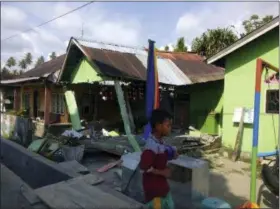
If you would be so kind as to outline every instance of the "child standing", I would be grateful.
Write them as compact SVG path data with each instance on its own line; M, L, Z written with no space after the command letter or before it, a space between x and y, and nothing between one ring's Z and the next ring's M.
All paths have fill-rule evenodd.
M149 208L154 209L174 209L174 203L171 196L169 186L167 180L171 173L169 168L167 168L167 163L170 158L167 149L167 145L165 145L162 138L170 134L171 130L172 120L170 114L166 111L157 109L153 111L151 117L150 122L152 129L152 133L146 142L145 149L141 155L140 168L143 172L143 187L147 204ZM171 159L177 158L178 154L175 148L172 148L174 154L172 154Z

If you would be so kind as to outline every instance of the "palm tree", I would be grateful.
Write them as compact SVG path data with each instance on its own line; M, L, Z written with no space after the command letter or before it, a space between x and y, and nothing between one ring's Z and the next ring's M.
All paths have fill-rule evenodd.
M14 57L10 57L7 61L6 66L10 68L14 66L16 66L16 61Z
M35 66L36 67L37 67L45 62L44 58L45 57L41 56L37 59Z
M22 71L25 71L26 67L27 69L27 64L25 59L22 59L19 63L18 65L21 67Z
M25 55L25 59L24 59L26 64L26 68L32 64L32 56L30 52L29 52Z
M185 41L184 37L182 37L178 39L174 50L176 52L186 52L187 51L187 47L185 45Z
M52 60L56 58L57 57L55 52L52 52L50 56L51 61Z

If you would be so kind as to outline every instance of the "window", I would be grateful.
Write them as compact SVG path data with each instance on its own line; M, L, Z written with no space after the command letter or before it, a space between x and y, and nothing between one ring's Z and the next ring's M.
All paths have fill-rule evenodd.
M52 96L52 113L59 114L63 114L64 112L64 96L63 94L53 93Z
M270 113L277 114L279 113L279 90L267 90L266 97L266 113Z
M30 94L28 93L24 93L23 96L22 101L23 99L22 103L22 107L24 110L28 110L30 107Z

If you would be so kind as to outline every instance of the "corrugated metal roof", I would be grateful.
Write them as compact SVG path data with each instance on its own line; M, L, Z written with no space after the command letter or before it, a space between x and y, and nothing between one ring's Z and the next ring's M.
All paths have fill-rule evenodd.
M134 54L108 50L92 48L81 45L82 48L89 57L102 72L104 74L108 76L118 77L125 78L144 80L146 79L146 70L142 63L141 62Z
M37 67L34 68L26 72L19 76L19 78L34 77L46 77L50 74L55 72L61 69L63 62L65 58L66 54L62 54L64 55L59 56L52 60L45 62Z
M173 60L174 63L191 79L192 83L200 83L224 79L224 69L216 66L207 64L201 61L196 61L182 60L176 59L178 60Z
M20 78L16 79L2 80L0 82L2 84L12 84L24 82L28 81L37 80L41 78L39 77L30 77L26 78Z
M144 55L148 53L143 49L145 48L137 47L133 47L117 45L112 43L105 43L88 40L77 38L74 39L77 41L82 45L87 47L99 49L103 49L111 51L116 51L125 53L136 54Z
M156 54L161 57L166 59L175 60L179 59L182 60L190 60L199 61L203 61L204 59L203 57L195 53L185 52L171 52L161 51L157 51Z
M105 76L139 80L146 80L147 62L147 51L144 49L120 46L88 41L78 39L73 39L72 43L76 44L87 57L96 65L98 70ZM194 53L160 52L157 51L158 59L158 64L159 80L161 83L173 85L185 85L195 83L219 80L224 78L224 70L215 66L206 64L203 60L205 59L199 55Z
M171 61L167 59L157 58L157 65L159 77L159 82L161 83L173 85L184 85L191 84L191 82L189 78ZM145 67L147 70L147 60L148 56L147 54L145 55L136 55L136 56L142 63Z

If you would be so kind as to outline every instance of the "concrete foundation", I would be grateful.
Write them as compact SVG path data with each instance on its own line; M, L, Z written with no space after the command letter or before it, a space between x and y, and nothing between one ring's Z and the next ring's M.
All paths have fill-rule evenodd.
M64 172L61 168L59 168L58 164L51 161L35 153L31 152L27 150L23 147L9 140L1 139L1 163L8 167L11 171L15 173L28 184L31 188L35 189L41 187L70 179L71 177Z

